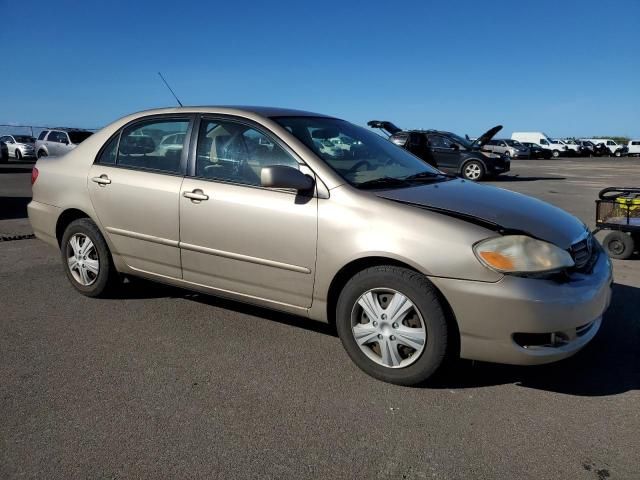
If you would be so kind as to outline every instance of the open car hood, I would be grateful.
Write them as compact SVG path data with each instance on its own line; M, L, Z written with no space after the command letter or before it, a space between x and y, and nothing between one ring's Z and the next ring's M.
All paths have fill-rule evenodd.
M369 127L384 130L389 133L390 136L394 134L403 131L391 122L387 121L372 120L366 123Z
M480 224L497 231L510 232L520 232L554 244L566 250L586 231L585 225L575 217L561 209L540 200L496 187L480 185L472 182L457 179L444 182L427 184L409 188L379 191L375 192L379 197L438 212L447 215Z
M502 125L497 125L486 132L479 137L473 142L472 146L480 148L493 138L503 127Z

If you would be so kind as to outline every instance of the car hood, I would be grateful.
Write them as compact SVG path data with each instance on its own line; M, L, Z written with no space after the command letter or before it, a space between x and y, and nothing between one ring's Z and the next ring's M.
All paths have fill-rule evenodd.
M586 227L579 219L561 209L534 198L492 186L482 185L459 179L444 182L427 184L403 189L377 191L376 196L435 211L456 217L491 225L497 230L525 233L533 237L555 244L566 250L585 233Z
M489 130L473 141L472 146L479 148L483 146L489 141L503 128L501 125L497 125Z

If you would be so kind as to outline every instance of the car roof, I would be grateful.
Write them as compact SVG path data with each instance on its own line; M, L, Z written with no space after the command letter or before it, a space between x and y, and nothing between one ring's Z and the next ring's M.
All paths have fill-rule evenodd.
M403 131L397 133L414 133L433 134L450 135L454 135L452 132L435 130L433 129L409 129L407 130L401 130Z
M148 115L186 113L212 113L243 114L250 113L265 117L275 117L300 116L334 118L328 115L301 110L280 107L258 106L224 105L217 106L213 105L211 106L191 106L175 107L159 108L137 112L136 116Z

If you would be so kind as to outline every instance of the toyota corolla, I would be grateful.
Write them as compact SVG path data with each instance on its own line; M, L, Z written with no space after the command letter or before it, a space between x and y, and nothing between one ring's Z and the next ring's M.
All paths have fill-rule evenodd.
M145 111L117 120L62 157L39 160L32 172L33 197L28 214L36 236L58 249L69 283L82 294L95 298L116 287L124 276L135 276L333 323L349 356L362 370L379 379L407 386L423 382L435 373L447 357L525 365L553 362L575 354L597 334L610 299L612 278L610 261L582 222L562 210L532 198L490 186L479 185L438 171L417 157L368 130L333 117L294 110L256 107L186 107ZM166 138L173 138L170 150L162 145Z

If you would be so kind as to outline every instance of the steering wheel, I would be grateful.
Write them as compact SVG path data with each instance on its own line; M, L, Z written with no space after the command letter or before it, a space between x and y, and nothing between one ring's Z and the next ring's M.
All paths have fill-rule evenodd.
M369 168L372 167L371 163L365 160L360 160L362 161L359 161L351 167L348 171L349 173L353 173L357 171L361 166L367 166L367 169L371 169Z

